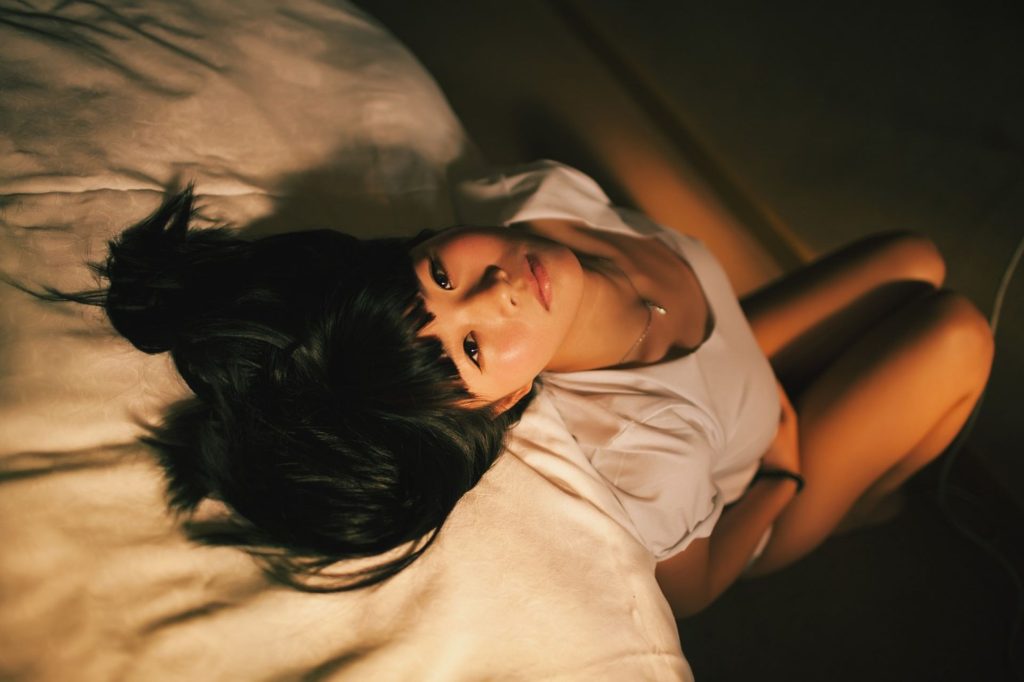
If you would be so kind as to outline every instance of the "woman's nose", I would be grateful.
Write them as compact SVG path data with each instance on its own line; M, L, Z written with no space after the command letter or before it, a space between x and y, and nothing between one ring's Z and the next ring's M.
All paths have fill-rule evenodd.
M492 312L497 312L506 316L514 313L518 305L518 293L515 291L507 272L498 266L491 266L487 270L481 280L477 295L478 300L482 303L493 309Z

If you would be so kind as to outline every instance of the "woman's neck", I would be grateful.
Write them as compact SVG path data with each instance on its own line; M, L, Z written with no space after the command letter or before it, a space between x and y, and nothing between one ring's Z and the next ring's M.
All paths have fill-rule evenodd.
M583 266L584 286L578 312L563 343L545 369L554 372L578 371L626 365L650 364L691 352L705 340L714 323L712 311L695 272L680 256L658 240L600 230L569 221L546 219L523 223L520 227L572 248ZM654 309L668 310L664 313L653 314ZM656 306L648 306L645 301L653 302Z
M649 321L649 311L623 272L613 264L603 259L579 255L583 268L584 282L580 307L567 336L545 370L555 372L579 371L609 367L621 364L625 352L629 351L645 329Z

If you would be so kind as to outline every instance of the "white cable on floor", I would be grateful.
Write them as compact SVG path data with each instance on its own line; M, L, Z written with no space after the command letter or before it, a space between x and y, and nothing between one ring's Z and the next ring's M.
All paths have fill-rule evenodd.
M1011 561L991 543L970 529L966 522L958 519L949 505L949 479L954 462L968 436L973 429L986 393L984 389L965 425L942 455L942 463L936 496L938 505L953 528L988 554L1007 573L1016 597L1016 606L1012 617L1006 654L1010 670L1024 681L1024 671L1017 659L1021 655L1016 644L1024 624L1024 582ZM1009 284L1024 253L1024 237L1022 237L1004 272L993 303L993 308L989 322L992 332L995 337Z

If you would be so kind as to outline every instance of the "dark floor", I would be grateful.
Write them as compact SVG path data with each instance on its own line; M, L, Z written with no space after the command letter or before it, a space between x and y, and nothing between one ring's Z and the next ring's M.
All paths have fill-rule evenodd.
M579 166L602 180L601 171L562 133L590 120L595 109L614 109L623 126L636 125L644 115L621 104L637 93L614 81L638 76L657 104L684 124L665 139L687 133L727 180L780 225L819 253L878 229L909 228L930 235L948 256L950 285L968 294L987 315L1009 257L1024 233L1024 33L1019 3L808 4L809 11L793 5L602 0L539 0L417 3L410 0L360 0L416 53L439 82L472 135L492 161L504 163L548 156ZM1008 642L1021 605L1020 577L1024 574L1024 428L1017 391L1024 374L1024 270L1007 290L991 385L977 423L951 472L947 496L956 519L1000 555L995 557L954 529L936 501L942 464L932 465L910 483L906 509L891 522L830 540L799 564L771 577L739 583L706 612L679 624L683 648L699 680L1024 680L1024 637ZM593 101L580 96L591 91L603 96ZM662 125L653 113L643 125Z
M859 530L831 539L803 561L775 575L738 583L707 611L680 623L681 640L698 681L753 679L803 681L1013 680L1024 666L1024 640L1018 630L1014 646L1010 642L1012 627L1019 623L1021 604L1015 577L977 545L952 527L936 500L941 466L932 466L909 485L906 508L894 519L877 527ZM1015 565L1018 576L1024 564L1024 528L998 521L993 505L983 498L967 499L988 494L986 479L975 480L969 452L962 452L963 461L954 468L947 497L956 520Z

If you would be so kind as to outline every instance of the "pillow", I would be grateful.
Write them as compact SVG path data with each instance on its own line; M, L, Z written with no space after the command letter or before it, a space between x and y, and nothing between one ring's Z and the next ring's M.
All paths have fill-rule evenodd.
M168 2L42 3L36 12L9 10L1 26L0 107L0 274L33 287L44 284L72 290L95 285L83 262L103 258L108 237L151 212L167 189L195 180L199 197L200 223L247 225L251 234L331 226L363 236L392 234L452 223L448 175L457 177L476 167L475 153L439 90L415 59L367 16L348 6L329 2ZM125 416L147 417L183 391L165 357L143 358L126 344L109 339L97 311L42 305L5 286L0 295L5 315L0 362L5 390L0 395L0 450L76 448L127 438L139 430Z
M53 0L30 12L9 10L1 27L5 58L0 67L2 137L0 143L0 195L35 195L116 191L138 193L130 212L140 216L169 185L195 179L201 194L217 196L215 215L227 214L220 206L229 201L233 221L246 222L275 210L284 227L338 225L371 233L419 226L424 220L447 225L452 215L443 191L447 173L474 160L460 125L434 83L409 53L368 17L346 4L308 0L285 5L269 0L242 2L185 2L158 0L142 3L66 3ZM63 225L77 225L78 215L45 215Z
M270 584L245 553L229 548L193 546L166 510L162 477L147 447L134 440L170 402L188 393L166 355L146 356L115 335L98 309L41 303L0 281L0 590L0 677L7 679L417 679L429 670L437 679L688 679L674 622L655 581L649 554L588 497L585 464L574 458L571 439L548 412L525 422L516 445L457 506L434 546L410 568L377 588L330 595L307 595ZM72 290L95 285L83 262L103 258L109 237L152 212L167 189L195 180L202 224L244 225L252 235L329 225L363 236L401 233L453 223L452 184L481 170L475 151L436 86L411 55L368 16L342 2L243 0L71 3L55 0L0 10L0 279Z

